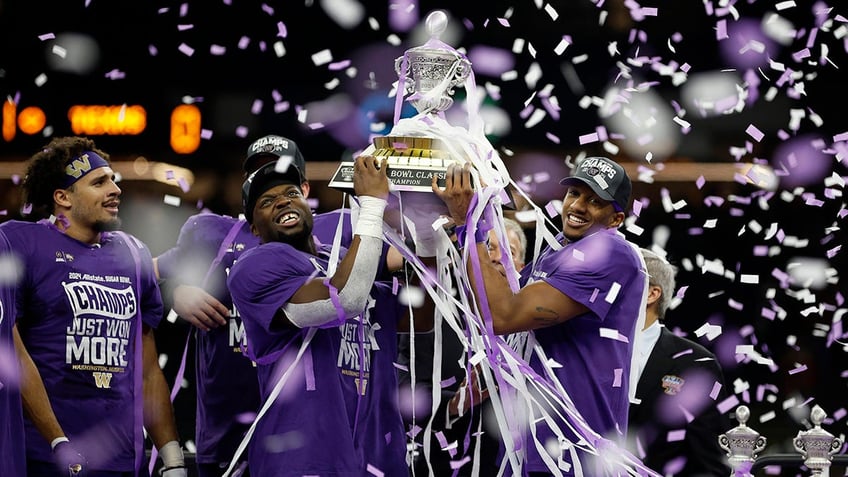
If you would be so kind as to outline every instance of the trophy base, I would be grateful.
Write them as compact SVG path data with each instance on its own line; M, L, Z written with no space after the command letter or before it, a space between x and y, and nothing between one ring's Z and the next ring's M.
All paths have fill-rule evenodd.
M419 192L432 192L432 179L435 174L439 186L444 187L447 168L451 164L459 162L442 149L442 142L436 139L425 137L395 136L383 136L374 138L373 145L362 154L372 155L379 159L386 158L388 163L388 177L393 186L393 190ZM353 190L353 161L343 161L329 181L329 187L342 190Z
M393 189L399 191L432 192L432 179L435 174L438 187L444 187L446 174L447 166L414 166L394 164L389 163L387 174ZM343 161L329 181L328 186L337 189L347 191L353 190L353 161Z

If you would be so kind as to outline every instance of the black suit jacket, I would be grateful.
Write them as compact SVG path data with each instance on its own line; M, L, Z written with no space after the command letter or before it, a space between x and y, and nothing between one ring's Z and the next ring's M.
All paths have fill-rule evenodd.
M628 428L628 442L637 457L642 455L639 449L644 450L643 463L663 475L686 476L712 476L725 477L731 474L726 462L725 453L718 445L718 436L731 428L730 419L718 411L717 406L727 395L722 372L713 354L698 343L675 335L663 326L659 338L646 364L637 386L636 397L642 402L630 405ZM722 385L721 390L714 400L710 395L716 382Z

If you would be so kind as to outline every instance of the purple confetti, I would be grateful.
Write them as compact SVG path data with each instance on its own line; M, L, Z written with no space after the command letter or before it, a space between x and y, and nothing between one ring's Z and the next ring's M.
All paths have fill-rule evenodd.
M724 40L729 38L727 30L726 20L719 20L716 24L716 39L720 41Z
M185 55L191 57L194 53L194 49L184 43L181 43L178 48L179 51Z
M713 385L712 389L709 395L712 400L715 401L722 387L722 384L717 381L713 383Z
M371 463L367 464L367 470L370 474L375 476L376 477L384 477L384 473L377 468L372 465Z
M592 133L588 134L579 136L579 144L582 145L590 143L598 142L599 138L597 133Z
M261 113L262 112L263 102L261 99L255 99L251 106L251 113L255 115L257 115Z
M726 398L716 406L720 413L724 414L728 412L732 409L739 405L739 398L734 394L732 394Z
M752 124L750 124L746 130L746 133L750 136L756 141L759 142L763 139L764 135L757 127Z

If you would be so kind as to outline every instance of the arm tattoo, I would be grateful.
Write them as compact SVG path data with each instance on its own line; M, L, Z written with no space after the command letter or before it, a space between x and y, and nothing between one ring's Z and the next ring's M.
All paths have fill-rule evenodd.
M553 310L538 306L535 308L535 312L546 316L537 316L533 319L536 321L545 324L553 324L557 323L561 321L561 317Z

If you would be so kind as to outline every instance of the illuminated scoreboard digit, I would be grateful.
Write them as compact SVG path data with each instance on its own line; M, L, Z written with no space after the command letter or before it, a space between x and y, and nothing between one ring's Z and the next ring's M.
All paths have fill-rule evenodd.
M188 154L197 150L200 144L201 126L201 114L199 108L194 105L185 104L175 107L171 115L170 138L170 143L172 148L176 153L183 154Z
M118 135L138 136L144 132L147 126L147 112L142 105L74 105L69 108L67 113L70 129L74 134L87 136ZM201 137L201 112L197 106L184 104L175 107L172 111L170 125L170 144L175 153L182 154L191 154L199 148ZM7 142L12 142L18 130L27 135L33 135L43 132L48 123L46 112L37 106L28 106L17 112L17 105L10 98L2 104L2 137Z

